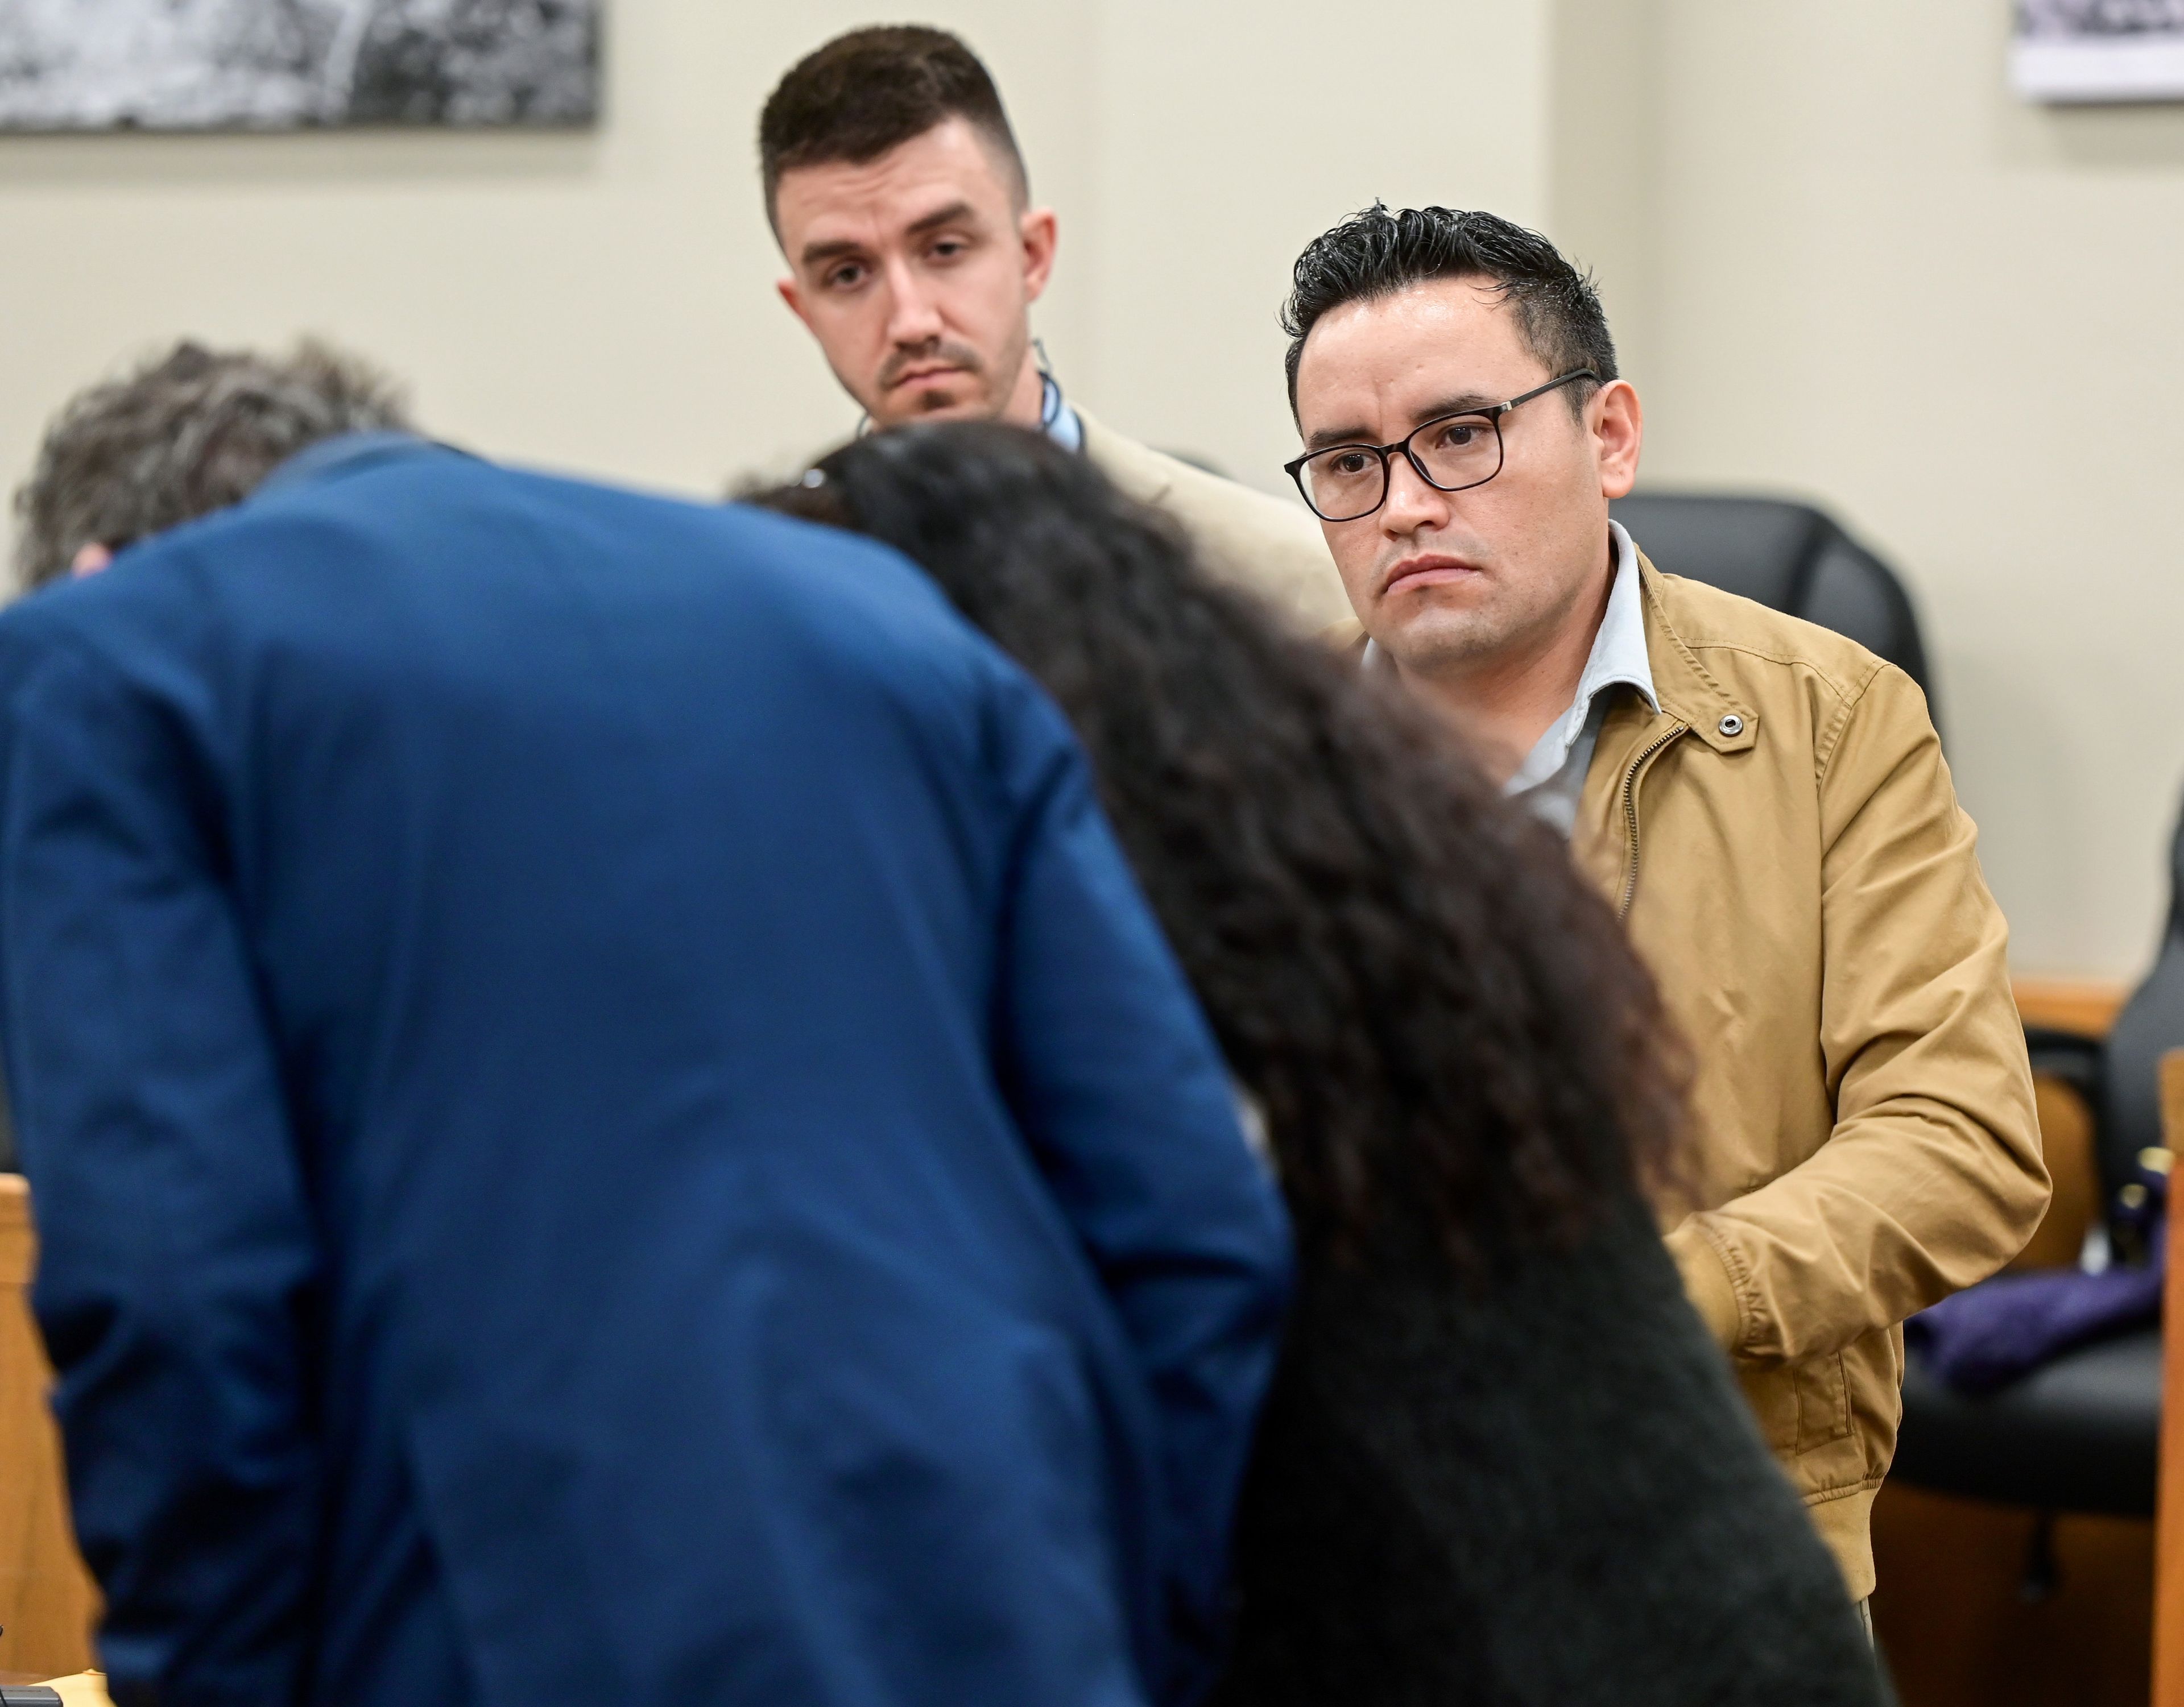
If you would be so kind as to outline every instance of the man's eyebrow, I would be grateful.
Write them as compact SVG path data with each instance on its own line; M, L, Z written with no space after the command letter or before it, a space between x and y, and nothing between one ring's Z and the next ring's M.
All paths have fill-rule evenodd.
M1444 398L1420 409L1412 416L1412 427L1451 414L1488 410L1496 407L1507 399L1474 392L1467 392Z
M919 219L905 229L909 235L922 235L936 228L964 220L974 215L976 211L968 201L958 200Z
M976 210L969 202L960 199L922 216L905 228L905 235L920 236L948 225L974 219ZM841 239L806 244L800 253L801 264L809 268L834 259L864 253L865 245L856 240Z
M809 267L839 257L862 253L864 247L861 242L848 238L829 242L807 243L800 253L801 264Z
M1426 422L1452 414L1483 411L1495 408L1506 400L1473 392L1445 397L1418 410L1412 417L1412 430ZM1317 450L1340 445L1374 445L1378 443L1368 430L1361 425L1347 425L1315 431L1304 441L1307 450Z
M1361 445L1375 443L1370 434L1363 426L1347 425L1318 431L1308 436L1305 441L1306 449L1314 451L1338 445Z

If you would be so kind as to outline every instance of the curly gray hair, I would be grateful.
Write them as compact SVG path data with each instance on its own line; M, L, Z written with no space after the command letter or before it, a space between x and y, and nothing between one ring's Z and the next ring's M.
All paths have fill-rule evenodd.
M20 523L14 566L22 586L33 588L64 573L83 546L96 544L113 550L242 499L281 462L315 442L358 431L411 430L404 400L395 384L360 360L309 340L284 359L245 351L215 351L187 340L125 375L82 392L62 409L45 434L32 475L14 495Z

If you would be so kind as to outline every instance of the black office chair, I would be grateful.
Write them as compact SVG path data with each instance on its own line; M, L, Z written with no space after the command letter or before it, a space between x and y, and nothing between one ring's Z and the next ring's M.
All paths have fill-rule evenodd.
M1903 670L1924 689L1938 728L1934 690L1914 607L1897 575L1822 511L1804 503L1760 498L1643 492L1613 503L1611 511L1659 570L1703 581L1849 637Z
M1941 1492L2057 1512L2153 1517L2155 1508L2162 1382L2162 1330L2150 1325L2083 1346L1993 1394L1974 1398L1949 1389L1910 1358L1905 1381L1905 1412L1894 1472L1908 1483ZM2027 1028L2033 1064L2076 1087L2092 1112L2103 1222L2116 1260L2143 1260L2151 1175L2142 1156L2164 1146L2159 1062L2166 1050L2184 1045L2184 820L2171 843L2171 903L2156 963L2125 1006L2105 1043L2048 1028ZM2037 1588L2042 1564L2036 1555L2027 1586Z

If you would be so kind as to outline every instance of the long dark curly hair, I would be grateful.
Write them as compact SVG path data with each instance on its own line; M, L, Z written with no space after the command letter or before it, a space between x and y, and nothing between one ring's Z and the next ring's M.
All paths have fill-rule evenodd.
M769 507L879 538L926 568L963 614L1045 686L1073 723L1093 765L1106 808L1237 1076L1262 1115L1305 1251L1353 1256L1377 1244L1392 1219L1427 1230L1462 1269L1579 1237L1605 1206L1656 1176L1681 1118L1677 1071L1656 997L1605 904L1582 886L1553 835L1504 803L1440 726L1329 648L1291 635L1251 598L1209 580L1166 517L1123 496L1085 459L1013 426L961 423L907 427L863 438L830 454L800 484L754 496Z

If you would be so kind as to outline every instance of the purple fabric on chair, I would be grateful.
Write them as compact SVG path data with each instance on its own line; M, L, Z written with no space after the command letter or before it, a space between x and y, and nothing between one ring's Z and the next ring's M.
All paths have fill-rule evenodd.
M2159 1319L2165 1267L2165 1222L2153 1227L2150 1260L2139 1267L2113 1267L2096 1275L2073 1269L1998 1276L1944 1299L1905 1322L1906 1337L1919 1348L1929 1370L1952 1387L1971 1395L1992 1392L2083 1343Z

